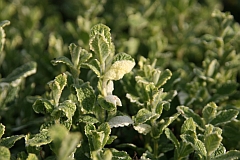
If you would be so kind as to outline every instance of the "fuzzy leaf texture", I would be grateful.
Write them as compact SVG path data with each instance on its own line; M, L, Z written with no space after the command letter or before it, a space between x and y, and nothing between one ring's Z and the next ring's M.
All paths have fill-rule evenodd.
M117 116L112 118L111 118L108 123L109 123L109 124L111 128L116 127L122 127L127 126L131 124L133 124L133 120L128 116Z
M133 68L135 66L135 62L133 58L129 55L125 53L118 53L114 58L111 66L106 72L104 75L104 78L110 80L117 80L122 79L122 78L125 74L130 72Z
M37 147L51 143L52 140L49 134L49 131L45 129L43 130L39 133L32 136L28 135L25 138L26 147L27 146L35 146Z

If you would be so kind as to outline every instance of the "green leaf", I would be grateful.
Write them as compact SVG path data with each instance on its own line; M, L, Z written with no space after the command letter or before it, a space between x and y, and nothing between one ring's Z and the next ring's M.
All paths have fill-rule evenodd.
M147 134L151 131L151 126L147 124L139 124L135 126L133 126L136 131L138 131L138 133L146 135Z
M238 110L232 109L227 109L229 110L224 110L219 112L216 116L211 122L211 124L216 125L218 125L230 122L231 121L236 118L239 112Z
M216 157L212 158L212 160L230 160L239 159L240 157L240 151L234 150L230 150L232 151L229 151L226 153Z
M10 160L11 155L9 149L3 146L0 146L0 154L1 160Z
M99 122L98 119L90 115L84 115L79 117L79 122L82 122L88 124L86 123L94 124Z
M122 127L127 126L131 124L133 124L133 120L128 116L117 116L112 118L111 118L108 123L109 123L109 124L111 128L116 127Z
M0 138L1 138L5 131L5 127L1 122L0 124Z
M92 57L92 54L88 52L84 49L82 49L82 48L78 46L73 43L72 42L69 46L70 53L71 55L71 59L73 64L76 69L80 69L81 64L87 61L88 60Z
M148 110L144 108L143 108L138 111L136 116L135 117L135 124L139 124L144 123L149 120L153 118L157 118L160 116L157 114L153 113Z
M226 136L226 139L232 143L240 141L240 136L236 136L236 135L240 135L240 129L239 131L240 125L240 121L233 121L223 126L223 134L225 138Z
M35 154L31 153L30 152L26 160L38 160L38 158Z
M172 72L168 69L164 70L166 71L161 72L160 77L156 85L157 88L159 88L164 85L167 81L168 80L171 78L172 74Z
M179 159L182 158L189 156L189 154L193 152L194 150L194 149L191 144L184 142L180 142L180 147L178 151L178 157Z
M236 91L236 90L238 86L239 85L235 82L229 82L222 84L220 88L217 89L217 94L224 95L229 95Z
M208 104L203 108L202 112L205 123L205 124L209 124L215 117L217 112L217 105L213 102L212 102Z
M179 142L173 133L169 128L166 128L165 131L166 137L173 142L174 145L177 151L178 150L180 149L180 143Z
M190 118L186 119L181 127L181 134L189 133L188 132L188 131L192 131L191 132L196 134L196 125L194 121L193 122L193 118Z
M67 75L64 73L61 74L56 77L55 78L54 80L48 83L50 88L51 88L52 92L52 97L54 100L55 105L57 106L58 105L61 94L64 88L67 84Z
M91 38L98 34L103 35L106 39L108 43L111 43L111 37L110 28L107 26L103 24L98 24L96 25L91 28L90 35Z
M51 114L51 115L55 115L58 114L62 117L63 115L67 117L69 119L71 119L73 116L75 112L76 108L75 102L74 104L71 100L67 100L65 101L64 102L59 104L59 105Z
M206 157L207 156L207 152L203 142L197 139L198 138L193 138L192 136L185 134L180 135L181 139L182 138L184 142L191 144L194 149L202 156Z
M4 146L8 148L11 148L14 144L15 142L23 138L24 137L26 136L23 135L14 135L10 137L2 138L0 141L0 146Z
M110 80L118 80L122 78L125 74L130 72L133 68L135 66L135 62L133 58L129 55L125 53L120 53L116 55L115 56L113 60L112 64L109 69L108 69L104 75L104 78Z
M6 20L2 21L0 23L0 56L3 49L3 47L5 43L5 33L3 27L4 27L10 24L10 21Z
M61 57L56 58L50 62L54 65L58 65L56 64L61 63L65 64L70 68L74 68L73 64L67 57L63 56Z
M8 82L12 84L13 86L17 86L21 81L22 78L25 78L35 73L36 73L37 63L32 61L30 62L29 62L19 67L14 70L4 79L3 78L3 82Z
M97 34L91 38L89 43L90 47L91 50L94 51L96 57L100 62L101 64L104 63L108 56L109 56L110 52L110 48L109 43L106 38L102 35L101 34Z
M99 105L104 109L108 111L112 111L116 109L116 106L114 104L107 101L105 99L103 96L99 95L97 100Z
M95 93L93 89L90 85L89 83L85 83L81 85L74 85L75 90L76 90L78 100L80 104L81 110L84 111L84 110L91 113L93 110L95 104L96 98Z
M65 160L69 159L69 158L75 151L77 146L80 142L81 135L77 132L73 133L69 133L67 129L64 126L60 125L55 125L57 126L53 126L50 130L50 135L53 140L54 149L57 154L58 160ZM59 134L60 133L62 134Z
M26 147L27 146L34 146L38 147L42 145L45 145L51 143L52 140L49 134L49 131L45 129L42 129L40 133L36 134L31 137L29 136L31 135L27 135L25 138Z
M178 113L176 113L170 117L166 118L167 119L162 119L160 122L159 127L157 131L158 132L152 133L155 138L159 138L159 137L163 132L173 121L177 119L177 117L181 114Z
M182 115L184 117L187 119L188 118L192 118L197 125L199 129L203 130L203 121L199 115L195 113L194 112L193 110L187 107L183 106L178 106L177 109Z
M216 157L222 155L224 155L226 153L226 149L223 145L222 142L216 150L215 150L211 156L212 157Z
M213 134L209 134L204 137L204 142L208 156L209 156L218 149L221 143L222 139L221 135L220 135L216 133L211 133Z
M113 156L112 160L119 160L121 159L124 160L122 159L127 160L132 160L132 158L126 153L128 152L120 151L119 151L115 149L111 149L111 151L113 155Z
M106 123L103 123L99 126L98 131L99 132L104 132L104 136L102 140L102 146L103 148L106 144L110 136L111 130L111 129L108 123L104 122Z
M37 113L43 113L41 114L51 113L53 111L54 107L55 106L53 106L51 101L46 99L38 99L34 102L33 107L34 111Z
M83 63L83 65L89 67L99 78L101 75L101 73L100 62L96 59L92 60L91 62L87 63Z

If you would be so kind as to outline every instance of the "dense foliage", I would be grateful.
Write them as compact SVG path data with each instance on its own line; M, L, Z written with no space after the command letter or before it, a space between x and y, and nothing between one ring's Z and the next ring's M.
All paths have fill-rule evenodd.
M156 160L179 159L223 160L240 159L240 119L238 115L240 108L240 91L239 87L240 75L240 25L234 21L232 14L222 11L222 7L218 0L147 0L125 1L96 0L80 1L68 0L58 4L57 1L19 0L8 1L2 0L0 4L0 159L7 160L21 160L50 159L66 160L77 159L110 160L127 159Z

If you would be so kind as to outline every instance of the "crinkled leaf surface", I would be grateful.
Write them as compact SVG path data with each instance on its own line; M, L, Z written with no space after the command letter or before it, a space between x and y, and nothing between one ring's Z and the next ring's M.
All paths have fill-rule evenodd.
M121 79L124 75L124 74L128 73L132 70L135 65L135 62L133 58L129 55L125 53L120 53L116 55L115 56L113 60L112 64L105 74L104 73L104 78L106 79L113 80L117 80Z
M221 135L220 135L216 133L211 133L213 134L209 134L204 137L204 142L206 149L208 155L210 156L214 151L218 149L221 143L222 139Z
M26 136L23 135L13 135L13 136L0 139L0 146L4 146L8 148L11 148L14 144L15 142L23 138L24 137Z
M71 100L67 100L62 103L60 103L58 107L53 111L51 115L53 115L59 113L62 118L63 114L65 116L69 119L71 119L75 112L76 108L75 102L74 104Z
M49 134L49 131L45 129L44 129L39 133L32 136L34 137L30 138L29 136L26 136L25 140L26 146L34 146L39 147L37 146L45 145L51 143L52 140Z
M84 110L88 112L92 112L93 109L95 104L96 98L93 88L91 87L89 83L85 83L81 85L75 85L74 87L77 93L77 97L80 104L81 110Z
M207 124L212 121L215 117L217 112L217 108L216 104L212 102L212 103L207 104L203 109L202 112L205 123L206 124Z
M117 116L112 118L111 118L108 123L109 123L109 124L111 128L116 127L122 127L127 126L131 124L133 124L133 120L128 116Z
M55 106L53 106L51 101L46 99L38 99L34 102L33 107L33 108L36 113L44 113L42 114L51 113L53 111L54 107Z
M172 141L176 149L179 150L180 146L180 144L176 137L173 133L169 128L166 128L165 131L165 133L168 139Z
M26 160L38 160L38 158L35 154L31 153L30 152Z
M143 108L138 111L136 116L135 117L135 124L139 124L144 123L149 120L153 118L157 118L160 116L157 114L153 113L148 110L144 108Z
M202 156L206 157L207 156L207 152L203 142L196 138L193 138L192 136L185 134L184 134L180 135L180 136L184 142L189 143L190 143L195 150Z
M178 106L177 109L182 115L184 117L187 119L188 118L192 118L199 128L200 129L204 130L203 129L203 121L199 115L197 114L191 109L187 107L183 106Z
M111 41L111 37L110 28L107 26L103 24L98 24L94 26L91 28L90 35L90 37L92 37L98 34L99 34L103 35L106 39L109 44Z
M196 125L192 118L189 118L185 120L181 127L181 134L187 133L189 131L193 131L191 132L196 133Z
M83 63L83 66L87 66L89 68L99 77L101 76L101 73L100 62L96 59L92 60L91 62L87 63Z
M114 104L107 101L106 100L103 96L99 95L97 100L99 105L104 109L110 111L112 111L116 109L116 106Z
M219 112L216 116L211 122L211 124L216 125L218 125L229 122L236 118L239 112L238 110L232 109L227 109L229 110L224 110Z
M234 150L230 150L232 151L229 151L226 153L213 158L211 159L214 160L230 160L239 159L240 157L240 151Z
M128 160L132 160L132 158L126 153L128 152L120 151L119 151L115 149L111 149L113 156L112 160L121 160L119 159Z

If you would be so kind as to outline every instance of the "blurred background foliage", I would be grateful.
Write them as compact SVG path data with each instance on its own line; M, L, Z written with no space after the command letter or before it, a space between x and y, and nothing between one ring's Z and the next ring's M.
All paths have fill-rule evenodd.
M68 45L74 43L88 50L89 33L92 26L98 23L103 23L110 27L114 44L117 52L123 51L132 55L138 62L140 55L148 58L151 63L156 59L156 68L163 69L169 68L173 73L173 75L169 82L164 86L166 91L173 89L180 91L178 96L172 103L173 108L179 105L186 105L199 112L204 105L211 101L215 101L223 108L239 108L239 89L238 84L240 79L239 72L239 59L240 44L239 24L235 22L230 14L223 14L214 12L214 10L229 11L234 15L235 20L239 22L240 0L170 0L147 0L127 1L121 0L117 1L105 0L57 0L10 0L0 0L0 21L8 20L12 23L4 28L6 35L6 42L3 51L0 56L0 78L6 77L16 68L30 61L37 62L37 73L29 77L21 84L21 88L18 95L12 101L7 104L5 109L1 110L0 121L7 127L6 135L19 134L25 134L29 132L37 132L38 128L36 125L40 125L43 119L34 113L31 106L35 99L29 95L35 96L44 94L49 89L46 84L61 72L67 69L63 66L55 66L51 65L50 61L55 58L61 56L69 56ZM129 102L125 97L125 92L131 92L131 84L122 91L120 82L117 82L116 89L125 106L129 106ZM88 80L88 75L87 71L83 70L80 77L84 80ZM134 80L129 76L128 76L121 81L125 84ZM240 147L234 146L229 144L229 147ZM223 93L219 95L215 93Z

